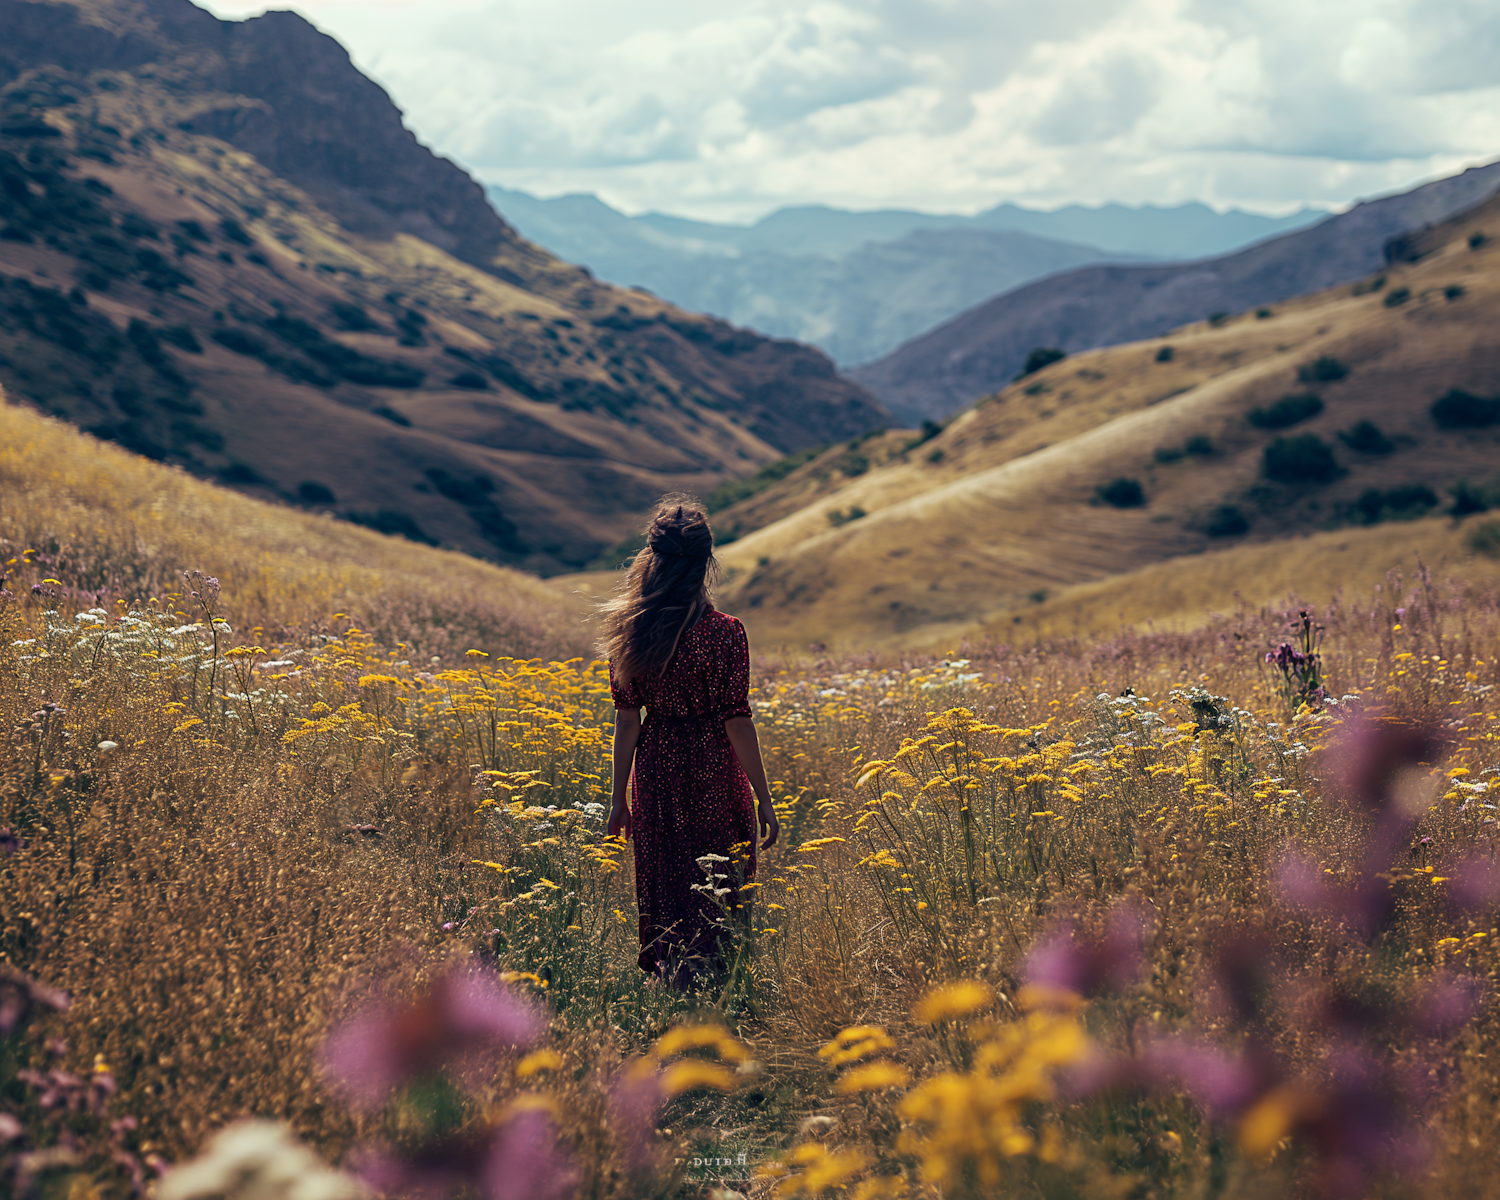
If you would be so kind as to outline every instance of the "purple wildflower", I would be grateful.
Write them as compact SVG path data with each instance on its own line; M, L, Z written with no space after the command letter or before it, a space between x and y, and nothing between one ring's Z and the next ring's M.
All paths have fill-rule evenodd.
M610 1090L608 1097L609 1112L617 1140L629 1171L636 1175L647 1169L652 1162L652 1143L658 1112L665 1098L661 1090L659 1073L645 1069L649 1063L638 1059L621 1073Z
M1451 870L1448 894L1453 903L1463 912L1475 915L1486 914L1500 904L1500 867L1493 860L1476 858L1462 862Z
M1028 984L1086 995L1108 986L1125 987L1138 980L1145 964L1143 945L1150 922L1144 909L1128 903L1117 907L1108 920L1103 935L1095 940L1080 938L1075 924L1063 923L1032 946L1021 971Z
M573 1193L578 1175L562 1154L550 1115L538 1109L526 1109L475 1135L459 1135L413 1150L398 1153L367 1148L356 1152L352 1164L355 1175L378 1192L439 1199L460 1190L487 1200L562 1200Z
M1376 815L1393 814L1410 817L1425 809L1426 796L1412 778L1420 766L1435 762L1446 747L1446 739L1432 726L1362 717L1346 725L1331 753L1334 776L1351 807Z
M393 1089L414 1078L455 1065L472 1052L526 1044L540 1031L540 1017L530 1005L510 993L490 971L461 966L439 977L427 991L405 1007L375 1002L331 1037L323 1049L323 1064L353 1105L368 1108L378 1106Z
M481 1194L488 1200L560 1200L572 1194L577 1182L577 1174L560 1153L552 1121L544 1111L533 1109L517 1113L496 1130L480 1172Z
M71 1004L66 993L43 985L25 973L8 965L0 964L0 1035L7 1035L24 1025L34 1010L65 1011Z

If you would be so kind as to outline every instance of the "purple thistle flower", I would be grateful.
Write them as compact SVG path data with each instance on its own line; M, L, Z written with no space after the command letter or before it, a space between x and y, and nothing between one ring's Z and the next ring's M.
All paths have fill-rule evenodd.
M1493 910L1500 902L1500 866L1490 859L1475 858L1462 862L1451 870L1448 893L1451 900L1461 911L1473 915L1481 915Z
M1403 816L1415 815L1405 811L1418 806L1409 793L1409 775L1421 765L1435 763L1446 748L1447 738L1432 726L1362 718L1346 724L1330 754L1334 775L1349 803L1357 809L1374 814L1394 813Z
M664 1100L658 1072L646 1070L647 1061L638 1059L623 1070L609 1091L608 1104L611 1121L628 1169L633 1174L639 1174L651 1165L653 1136L660 1107Z
M24 843L9 827L0 827L0 857L11 857L23 847Z
M534 1109L517 1113L496 1130L480 1172L481 1194L488 1200L560 1200L572 1194L578 1181L577 1173L561 1154L552 1121L545 1112Z
M1469 976L1450 976L1436 979L1411 1008L1408 1018L1409 1027L1418 1034L1434 1039L1445 1040L1456 1034L1485 1007L1486 993L1479 981Z
M1032 946L1022 966L1022 974L1028 984L1065 990L1084 996L1107 986L1125 987L1138 980L1145 964L1143 945L1150 922L1145 910L1133 904L1121 904L1111 915L1102 937L1094 941L1079 938L1077 927L1069 922L1062 923Z
M1210 1044L1182 1039L1167 1039L1147 1044L1140 1056L1137 1070L1143 1082L1154 1087L1176 1086L1195 1102L1211 1120L1223 1120L1239 1115L1259 1096L1270 1090L1281 1076L1274 1057L1266 1047L1257 1043L1244 1055L1234 1055Z
M542 1027L539 1015L529 1004L511 994L490 971L461 966L439 977L427 991L405 1007L382 1002L372 1004L330 1037L322 1052L323 1065L355 1107L377 1107L393 1089L413 1079L455 1065L474 1052L524 1045L535 1037Z
M35 1010L65 1011L71 1004L66 993L41 984L25 973L8 965L0 964L0 1035L8 1035L24 1024Z
M579 1175L561 1152L551 1116L539 1109L525 1109L476 1135L457 1136L410 1151L394 1152L364 1148L355 1153L352 1165L355 1175L378 1192L439 1199L460 1190L487 1200L563 1200L574 1193Z

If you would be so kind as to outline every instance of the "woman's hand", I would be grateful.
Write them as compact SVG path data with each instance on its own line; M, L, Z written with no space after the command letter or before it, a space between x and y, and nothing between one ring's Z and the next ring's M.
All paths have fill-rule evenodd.
M613 802L608 818L606 830L607 837L620 836L627 840L630 838L632 829L632 817L627 803L622 799L618 799Z
M761 833L764 837L760 849L765 850L771 848L777 841L779 834L779 821L769 798L760 800L757 811L758 821Z

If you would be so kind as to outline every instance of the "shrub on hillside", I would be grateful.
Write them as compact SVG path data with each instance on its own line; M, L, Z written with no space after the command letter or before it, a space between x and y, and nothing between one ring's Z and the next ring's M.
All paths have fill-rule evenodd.
M1134 479L1121 477L1099 487L1095 493L1098 501L1116 508L1125 508L1140 507L1146 504L1146 497L1140 482Z
M1449 515L1458 518L1482 512L1488 511L1496 497L1492 490L1479 487L1466 480L1460 480L1449 490L1453 499L1448 511Z
M1029 352L1022 370L1016 379L1023 378L1067 357L1066 352L1059 348L1038 347Z
M1364 419L1348 430L1339 432L1337 436L1348 448L1362 454L1373 455L1385 455L1394 451L1395 445L1375 424Z
M1500 559L1500 521L1490 520L1475 526L1470 532L1468 542L1471 549L1488 557Z
M1354 503L1354 515L1365 524L1375 524L1384 520L1406 520L1418 518L1437 505L1439 497L1426 485L1407 485L1383 491L1373 488L1365 490Z
M1451 389L1430 406L1430 415L1440 428L1454 430L1488 428L1500 421L1500 399L1481 397L1461 389Z
M786 458L774 461L761 467L748 479L730 481L721 485L708 494L704 502L710 513L717 512L759 493L787 476L825 451L828 447L818 446L808 448Z
M1181 446L1158 446L1152 454L1156 462L1166 464L1191 456L1210 456L1215 452L1212 440L1208 435L1199 433L1189 437Z
M1328 483L1338 476L1339 470L1331 448L1314 434L1303 434L1293 437L1278 438L1265 448L1262 468L1264 476L1272 481L1294 485L1311 485Z
M1410 299L1411 295L1410 289L1406 287L1395 288L1384 297L1384 305L1388 307L1398 307Z
M1300 381L1306 383L1321 383L1336 382L1347 377L1350 369L1339 360L1331 356L1323 355L1310 363L1304 364L1298 368L1297 374Z
M943 428L942 424L930 418L924 418L922 422L917 436L910 440L906 446L906 450L914 449L935 437L942 432Z
M410 541L435 546L437 541L427 535L410 515L396 510L383 509L375 512L347 512L341 515L347 520L387 535L400 536Z
M1247 420L1256 427L1266 429L1284 429L1320 414L1324 408L1323 400L1314 393L1286 394L1272 405L1252 410L1247 414Z
M304 504L329 505L336 503L335 493L325 485L314 481L306 481L299 484L297 490L298 499Z
M1206 532L1211 537L1217 538L1239 536L1248 532L1250 526L1248 520L1239 508L1231 505L1221 505L1213 511L1206 525Z
M1155 361L1159 363L1165 363L1173 361L1175 354L1174 348L1170 345L1164 345L1156 352Z

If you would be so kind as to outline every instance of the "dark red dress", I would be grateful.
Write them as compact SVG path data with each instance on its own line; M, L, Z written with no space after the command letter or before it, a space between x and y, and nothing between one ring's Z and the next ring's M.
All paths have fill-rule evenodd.
M632 815L642 969L657 972L682 959L711 959L716 951L716 931L721 912L707 896L691 889L706 880L697 858L712 854L732 859L713 868L729 876L728 886L750 879L756 868L756 805L752 789L723 728L726 718L750 716L748 638L736 617L711 609L683 634L665 675L618 684L611 666L612 697L617 709L645 708L647 712L634 758ZM737 889L720 901L731 906L738 905Z

